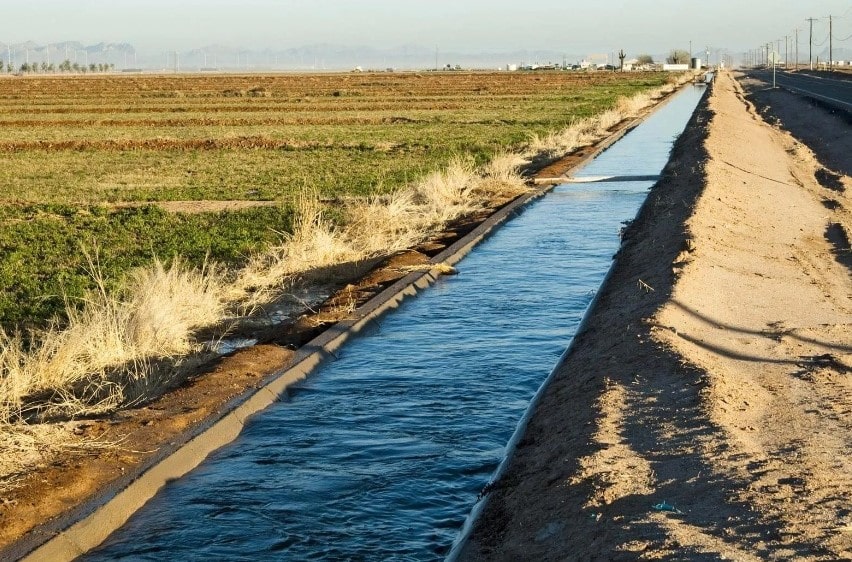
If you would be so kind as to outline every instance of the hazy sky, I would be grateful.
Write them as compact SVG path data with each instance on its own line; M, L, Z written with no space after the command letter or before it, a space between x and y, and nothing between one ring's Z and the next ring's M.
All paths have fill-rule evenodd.
M6 4L0 15L0 41L20 42L32 40L42 44L72 39L88 44L100 42L131 42L141 50L187 49L216 43L249 49L284 48L319 43L389 47L410 44L467 52L548 49L573 53L604 52L622 48L631 53L644 52L658 53L686 47L692 39L696 51L706 45L738 52L793 33L794 27L801 27L800 44L807 45L807 18L836 15L835 34L839 39L852 35L852 0L597 0L593 1L551 0L139 0L23 0ZM815 42L827 36L827 20L815 23ZM835 44L852 49L852 38Z

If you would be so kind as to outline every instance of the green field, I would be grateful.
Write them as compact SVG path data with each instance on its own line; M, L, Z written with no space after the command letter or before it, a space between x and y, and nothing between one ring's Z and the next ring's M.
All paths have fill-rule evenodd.
M277 239L291 228L295 198L307 190L323 196L359 196L389 192L447 164L454 156L467 155L482 164L499 151L521 149L531 135L552 131L613 106L618 98L665 84L665 74L567 73L441 73L412 74L93 76L44 78L3 77L0 81L0 302L0 325L5 327L40 326L63 310L66 296L73 302L92 286L85 256L96 252L108 284L113 284L131 268L150 262L154 255L167 259L178 254L197 264L208 258L235 265ZM275 201L275 205L205 213L167 212L154 203L170 201Z

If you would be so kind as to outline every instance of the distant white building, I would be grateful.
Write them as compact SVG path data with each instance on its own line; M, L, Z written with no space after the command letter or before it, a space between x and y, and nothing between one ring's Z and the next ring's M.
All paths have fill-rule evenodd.
M638 67L639 63L638 59L634 58L635 59L625 60L623 64L623 70L626 71L631 71Z

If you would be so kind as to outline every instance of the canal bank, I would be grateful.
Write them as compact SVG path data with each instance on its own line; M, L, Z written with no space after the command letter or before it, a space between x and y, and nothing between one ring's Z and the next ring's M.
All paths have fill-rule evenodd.
M847 194L819 185L820 162L805 146L765 123L729 75L721 74L706 109L698 113L677 144L666 172L630 228L609 278L572 347L545 390L502 477L489 487L488 499L460 553L461 560L633 560L638 559L837 560L852 557L850 438L852 345L852 276L831 225L849 232L852 202Z

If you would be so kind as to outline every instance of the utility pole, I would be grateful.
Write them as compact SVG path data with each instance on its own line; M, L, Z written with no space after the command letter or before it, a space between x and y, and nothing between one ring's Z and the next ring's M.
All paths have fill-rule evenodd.
M772 73L773 81L772 85L773 89L777 88L776 83L777 59L778 53L774 51L772 59ZM780 41L779 43L779 48L780 46Z
M832 15L828 15L829 21L829 72L833 72L833 63L834 65L833 56L833 49L832 26Z
M785 34L785 70L789 70L789 47L788 42L789 36Z
M797 72L798 68L799 57L798 46L799 46L798 35L800 29L796 28L795 31L795 59L794 68Z
M809 21L810 25L809 42L809 70L813 70L812 54L813 42L813 23L815 20L815 18L807 18L806 21Z

